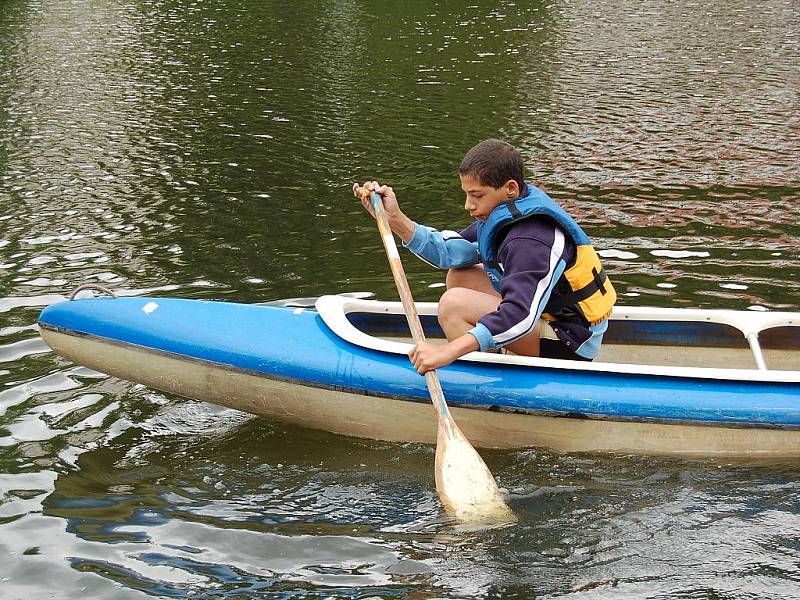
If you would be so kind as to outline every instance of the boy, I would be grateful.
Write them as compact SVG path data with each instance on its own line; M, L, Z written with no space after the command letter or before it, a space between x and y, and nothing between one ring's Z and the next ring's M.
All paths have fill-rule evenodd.
M426 262L448 271L446 281L447 289L439 301L438 318L448 341L445 345L417 344L408 355L420 374L445 366L470 351L497 351L503 347L519 355L578 360L592 360L598 353L616 295L586 234L546 193L524 182L522 157L512 145L490 138L469 149L459 168L462 189L466 195L465 208L476 221L460 232L434 230L415 223L401 211L392 188L374 181L365 183L366 187L382 196L389 224L407 248ZM366 198L363 205L372 214L371 202Z

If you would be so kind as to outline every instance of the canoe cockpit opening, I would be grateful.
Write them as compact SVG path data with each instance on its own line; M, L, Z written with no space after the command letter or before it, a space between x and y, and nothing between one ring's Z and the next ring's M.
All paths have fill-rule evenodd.
M800 318L794 313L781 313L687 309L670 309L635 307L618 307L611 317L600 354L595 362L664 366L795 371L800 369ZM337 310L348 326L357 329L361 336L396 342L412 343L410 333L400 303L352 300L332 303L322 307L326 323ZM437 321L435 303L417 303L426 337L433 342L444 342L444 335Z
M674 322L612 319L604 339L602 349L597 361L626 364L644 364L668 366L702 366L718 368L760 369L756 352L740 330L730 325L710 322ZM800 365L800 327L774 327L758 334L758 347L766 369L781 370L796 370ZM366 312L347 313L347 320L366 335L396 341L411 342L411 335L403 314L378 314ZM433 342L444 341L444 333L434 315L420 315L426 337Z
M673 366L700 366L714 368L777 370L797 370L800 366L800 326L787 326L773 327L748 336L740 329L731 325L708 321L658 321L617 319L611 318L598 360L603 362Z
M405 315L386 313L379 314L367 312L351 312L346 315L348 321L355 327L368 335L383 338L406 341L410 342L412 338ZM420 315L420 319L426 338L432 341L439 339L444 340L445 336L435 315Z

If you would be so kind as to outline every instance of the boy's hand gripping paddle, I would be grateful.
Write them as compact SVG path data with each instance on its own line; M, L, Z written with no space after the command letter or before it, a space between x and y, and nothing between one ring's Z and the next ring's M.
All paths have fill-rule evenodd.
M495 480L485 463L461 431L453 419L446 403L438 376L435 371L427 371L425 377L432 402L438 414L438 429L435 462L435 478L437 491L446 511L459 521L482 522L514 522L516 518L501 496ZM381 197L368 189L359 187L354 189L355 195L362 199L370 198L378 227L412 335L416 343L424 341L425 337L384 208Z

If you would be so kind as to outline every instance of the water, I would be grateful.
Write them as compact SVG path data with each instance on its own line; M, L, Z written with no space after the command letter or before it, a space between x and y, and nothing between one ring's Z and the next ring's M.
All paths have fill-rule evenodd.
M438 227L466 225L456 167L466 149L484 137L502 137L522 148L530 179L561 200L593 236L624 304L800 311L800 42L798 5L790 0L718 3L605 0L598 2L323 2L6 0L0 7L0 591L0 597L399 598L800 598L800 463L753 464L550 453L538 450L483 453L521 522L513 528L462 533L442 519L434 492L432 447L358 440L288 427L108 378L53 356L36 335L39 310L84 282L100 282L122 292L250 302L355 290L396 297L374 226L349 194L350 181L375 177L392 184L410 216ZM417 299L436 300L443 275L412 259L405 264Z

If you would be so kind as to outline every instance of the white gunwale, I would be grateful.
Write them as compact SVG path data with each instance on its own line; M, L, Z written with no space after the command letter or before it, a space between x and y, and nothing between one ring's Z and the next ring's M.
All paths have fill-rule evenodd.
M486 363L494 363L554 369L669 377L768 382L800 383L800 370L777 370L682 366L664 366L632 363L584 362L479 352L471 352L458 360ZM615 307L611 320L706 322L728 325L740 331L748 343L766 329L783 326L800 326L800 313L780 312L751 312L727 310L692 309L677 309L650 307ZM398 302L368 300L335 295L325 295L316 300L315 307L326 325L342 339L359 346L383 352L407 355L413 344L372 336L358 329L347 318L348 313L403 314L402 304ZM419 315L436 315L437 304L432 302L417 302L417 308Z

